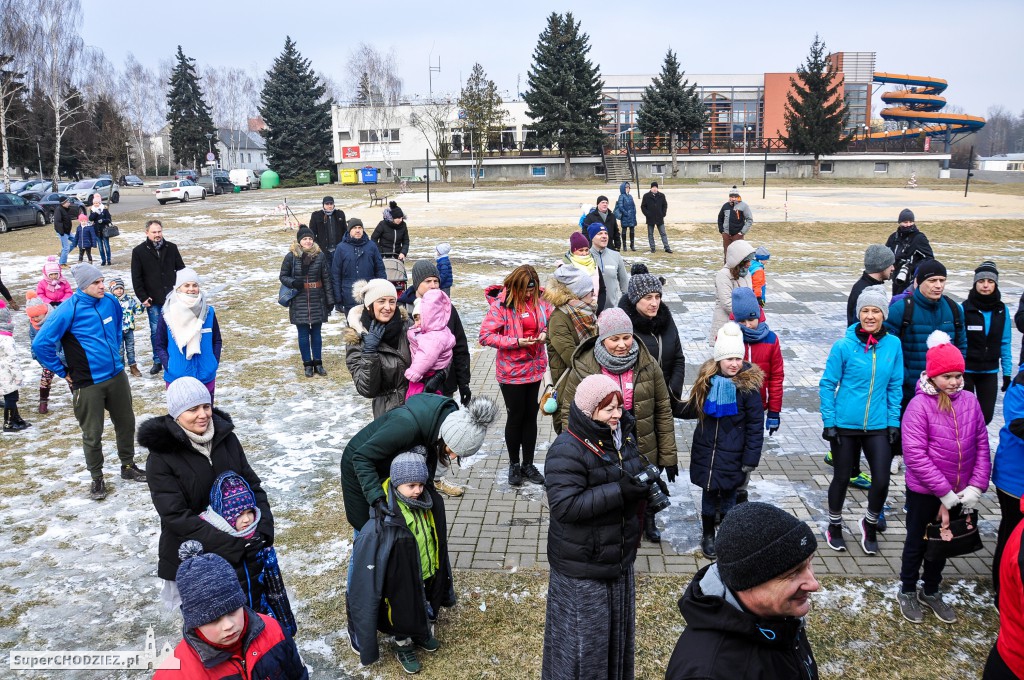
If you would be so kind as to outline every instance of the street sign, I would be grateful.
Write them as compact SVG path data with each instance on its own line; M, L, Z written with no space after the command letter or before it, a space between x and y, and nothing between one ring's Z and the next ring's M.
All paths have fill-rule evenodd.
M211 162L215 161L216 157L214 153L211 152L206 155L206 160Z

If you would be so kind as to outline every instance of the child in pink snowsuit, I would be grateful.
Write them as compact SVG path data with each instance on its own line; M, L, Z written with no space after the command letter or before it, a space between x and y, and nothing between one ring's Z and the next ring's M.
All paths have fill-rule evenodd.
M49 256L42 269L43 275L36 288L37 296L46 303L55 306L72 296L73 290L69 282L63 277L61 268L55 256Z
M411 356L411 363L404 376L410 381L405 398L424 392L425 381L439 371L446 369L452 361L455 338L453 334L447 327L451 312L451 301L440 289L428 290L418 302L420 319L407 333Z

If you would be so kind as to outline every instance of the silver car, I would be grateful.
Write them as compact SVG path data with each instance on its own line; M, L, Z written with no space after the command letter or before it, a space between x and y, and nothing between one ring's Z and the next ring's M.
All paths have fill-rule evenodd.
M119 192L112 179L105 179L88 179L77 182L70 187L66 192L67 194L77 198L84 203L88 203L90 196L95 193L99 193L102 199L111 203L119 203Z

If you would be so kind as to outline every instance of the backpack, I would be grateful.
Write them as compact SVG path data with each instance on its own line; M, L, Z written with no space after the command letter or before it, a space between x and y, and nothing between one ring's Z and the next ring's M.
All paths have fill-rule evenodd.
M950 309L951 314L953 318L955 335L952 339L954 346L957 341L957 337L963 332L964 326L962 316L958 315L958 306L952 299L945 295L942 296ZM912 323L913 307L913 294L905 299L905 306L901 323L900 338L904 338L907 330Z

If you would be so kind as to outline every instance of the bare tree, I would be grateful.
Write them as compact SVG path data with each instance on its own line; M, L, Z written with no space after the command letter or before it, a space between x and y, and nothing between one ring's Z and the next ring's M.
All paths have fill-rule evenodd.
M417 106L409 118L409 123L423 134L427 141L428 145L436 160L439 173L443 181L447 181L447 162L451 154L451 145L450 132L453 120L456 116L456 103L452 98L437 98Z
M204 70L203 75L215 125L232 131L226 139L220 139L227 149L229 156L238 152L248 128L248 119L256 113L256 105L259 95L256 79L243 69L230 67L209 67Z
M398 74L397 58L394 50L382 55L372 44L360 43L351 54L348 63L349 86L354 94L354 106L350 108L350 124L359 136L356 141L361 144L376 143L386 166L393 171L394 167L391 158L391 131L401 126L402 119L399 112L403 83Z
M0 0L0 15L4 18L0 25L0 138L2 146L3 190L10 191L10 131L23 120L14 113L20 109L17 105L26 89L24 69L24 56L28 53L29 35L29 25L26 19L26 2L22 0Z
M120 78L119 92L121 109L130 127L133 144L140 160L141 174L145 174L147 165L145 144L146 134L158 127L163 118L159 113L158 103L163 99L163 92L155 72L147 68L136 59L130 52L126 57L124 70Z

